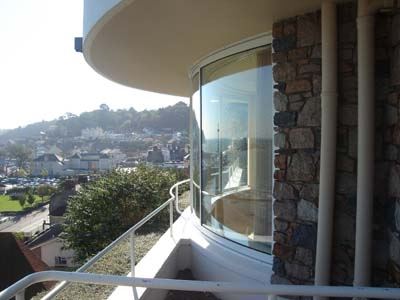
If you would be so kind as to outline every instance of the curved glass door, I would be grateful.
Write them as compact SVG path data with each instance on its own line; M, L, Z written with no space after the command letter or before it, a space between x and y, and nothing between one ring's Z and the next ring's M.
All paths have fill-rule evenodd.
M270 253L271 233L272 202L271 198L272 180L272 130L272 103L271 52L270 47L261 47L230 56L201 68L201 192L202 225L220 235L246 246L265 252Z

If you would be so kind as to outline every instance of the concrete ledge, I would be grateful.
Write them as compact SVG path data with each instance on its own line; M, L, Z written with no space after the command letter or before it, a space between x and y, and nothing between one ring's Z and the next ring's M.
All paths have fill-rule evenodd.
M197 225L198 219L191 214L190 209L186 209L182 215L174 224L172 238L169 229L136 266L135 276L146 278L175 278L179 270L189 268L196 279L214 281L269 284L272 273L272 255L261 253L237 244L217 235L208 233L208 230ZM108 299L113 300L133 299L148 300L164 300L168 291L141 288L117 287ZM222 300L265 300L265 295L236 295L223 293L215 295Z
M171 238L170 230L167 230L152 248L140 261L136 266L135 273L136 277L151 278L175 278L178 271L182 269L189 268L191 263L191 249L190 241L185 238L186 234L186 223L185 218L181 217L174 223L173 230L173 235ZM160 290L152 290L143 288L117 287L108 299L109 300L134 299L151 299L153 300L164 299L168 291Z

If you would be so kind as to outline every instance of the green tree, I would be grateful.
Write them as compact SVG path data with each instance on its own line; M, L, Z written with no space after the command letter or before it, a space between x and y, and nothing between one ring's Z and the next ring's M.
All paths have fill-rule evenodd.
M8 155L7 154L7 153L6 149L2 148L0 148L0 160L6 159Z
M71 198L68 205L66 215L66 223L64 229L64 238L67 247L74 249L78 260L83 260L96 253L146 215L163 203L169 198L169 189L176 181L176 174L167 170L144 166L140 166L133 172L115 171L104 176L83 186L76 195ZM165 210L157 222L166 222L169 211Z
M108 105L104 103L100 105L100 110L106 111L110 111L110 109Z
M28 203L28 204L32 206L35 201L35 198L32 192L30 191L28 191L26 195L26 200Z
M40 173L42 178L48 177L49 174L47 169L43 168Z
M18 175L16 176L22 177L26 177L28 175L28 171L21 167L22 168L19 168L16 174Z
M41 185L36 188L36 193L42 198L42 202L44 201L44 197L47 196L51 196L56 190L57 189L49 185Z
M24 194L20 194L17 198L19 202L19 203L23 209L24 205L25 207L26 199L26 195Z

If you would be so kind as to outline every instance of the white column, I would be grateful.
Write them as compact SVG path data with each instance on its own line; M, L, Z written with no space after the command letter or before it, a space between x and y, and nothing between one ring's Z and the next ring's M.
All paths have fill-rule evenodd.
M335 195L336 152L337 102L337 26L336 5L334 1L326 0L322 2L321 14L322 38L322 81L321 104L321 146L320 169L319 203L318 218L317 243L315 277L315 285L330 285L330 280L333 218ZM319 297L314 298L319 299Z

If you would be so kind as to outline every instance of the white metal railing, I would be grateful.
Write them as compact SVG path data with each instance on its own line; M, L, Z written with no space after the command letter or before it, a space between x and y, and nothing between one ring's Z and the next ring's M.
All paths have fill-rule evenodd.
M34 273L25 277L6 289L0 292L0 300L7 300L15 296L17 300L23 300L26 288L33 284L46 281L63 281L46 295L43 299L51 299L70 283L81 283L118 286L141 287L154 289L177 290L222 293L247 294L253 294L266 295L270 300L274 299L276 295L293 296L345 297L360 298L400 299L400 288L394 288L360 287L336 286L314 286L292 285L279 285L243 282L225 282L184 280L153 278L138 278L134 276L135 268L135 233L138 229L155 216L164 208L169 205L170 211L170 231L172 236L173 214L173 201L175 201L177 211L181 213L179 206L179 186L190 181L189 179L176 183L169 191L171 198L149 214L83 265L75 272L47 271ZM131 238L131 277L88 273L83 272L111 250L114 246L127 237Z
M386 299L400 299L400 288L355 287L341 286L280 285L243 282L226 282L204 281L185 280L154 278L139 278L122 276L75 272L49 271L44 271L28 275L16 283L0 293L0 300L7 300L16 295L17 295L17 300L22 291L33 284L46 281L65 281L81 283L118 286L141 287L155 289L192 291L222 293L267 295L269 299L273 298L277 295L290 296L308 296L331 297L369 298Z
M190 181L190 179L186 179L175 184L170 188L169 193L171 197L165 202L129 229L106 247L94 256L79 268L75 272L84 272L93 265L100 259L105 255L110 252L113 248L123 240L129 237L130 239L130 264L131 276L134 277L135 275L136 253L135 252L135 232L139 229L150 220L154 217L166 207L169 205L169 227L171 236L172 236L173 214L173 202L175 201L176 205L176 209L178 213L182 213L179 207L179 186L186 183ZM42 298L42 300L49 300L54 298L58 293L69 285L69 281L62 281L53 289ZM20 294L17 300L22 300L24 299Z

